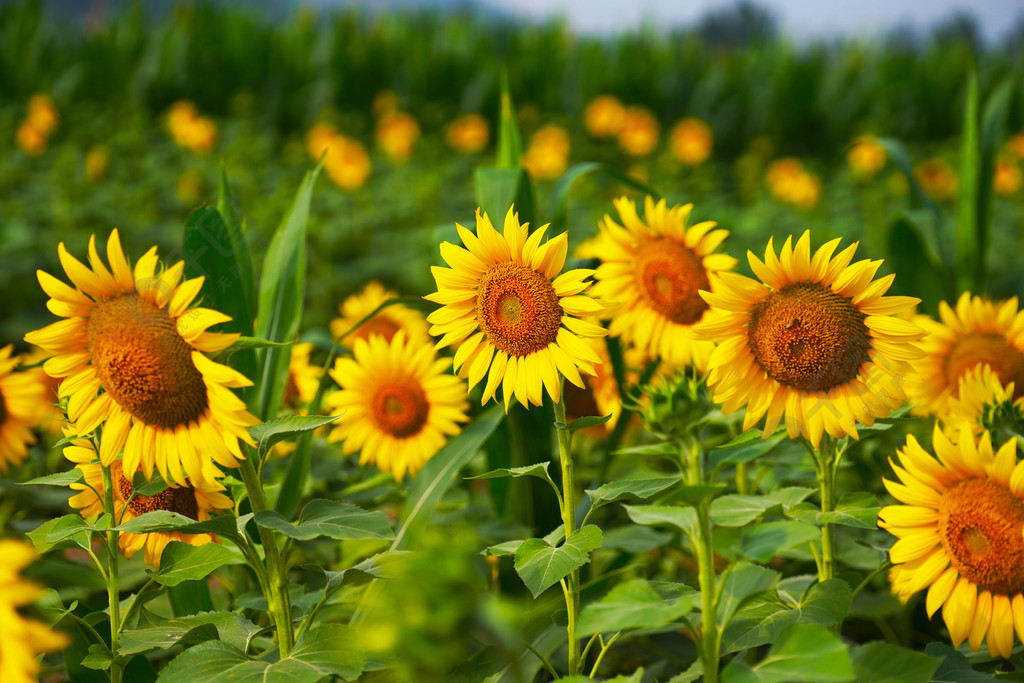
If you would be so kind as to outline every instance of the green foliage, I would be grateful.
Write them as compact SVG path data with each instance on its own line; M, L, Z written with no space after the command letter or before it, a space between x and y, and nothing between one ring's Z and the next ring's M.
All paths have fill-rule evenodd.
M515 567L518 574L532 594L537 597L548 588L566 577L569 573L590 561L590 553L601 546L602 532L597 526L589 525L572 532L562 545L556 547L546 540L534 538L524 541L515 552Z
M317 499L309 502L302 511L296 524L289 523L277 511L265 510L256 514L254 519L257 524L274 530L290 538L306 541L321 537L331 538L337 540L361 540L370 539L389 540L394 538L389 521L383 513L366 511L356 506L348 505L335 501Z

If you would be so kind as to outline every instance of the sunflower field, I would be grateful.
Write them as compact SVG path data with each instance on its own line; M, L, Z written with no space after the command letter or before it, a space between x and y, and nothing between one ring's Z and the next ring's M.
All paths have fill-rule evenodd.
M962 30L794 45L770 31L646 28L605 37L575 35L563 22L525 23L474 11L270 10L181 0L166 7L92 3L63 18L37 0L0 4L0 389L0 681L362 683L585 681L751 683L1015 681L1024 678L1024 424L1024 231L1024 52L1019 39L985 47Z

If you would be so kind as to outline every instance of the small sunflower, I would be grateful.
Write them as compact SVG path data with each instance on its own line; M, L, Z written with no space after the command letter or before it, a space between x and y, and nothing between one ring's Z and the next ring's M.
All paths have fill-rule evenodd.
M215 482L198 483L166 488L160 493L150 496L134 494L132 479L125 476L120 461L114 461L110 467L114 496L115 517L122 524L144 513L160 510L172 511L198 521L207 521L213 512L233 508L232 500L222 493L225 487ZM84 446L80 439L64 449L65 456L77 464L84 477L84 483L71 484L71 488L80 492L70 497L69 505L78 510L85 519L103 513L103 498L105 491L101 467L90 447ZM131 558L143 548L145 563L159 568L162 553L169 542L178 541L197 546L217 541L216 537L210 533L186 534L176 531L163 531L139 534L125 532L119 533L119 545L126 558Z
M725 230L715 230L716 223L705 221L688 228L686 224L693 204L669 208L664 200L655 203L651 197L646 197L643 220L637 215L635 203L624 197L614 202L622 221L622 226L606 215L600 225L600 233L588 251L599 256L602 262L595 272L594 296L619 303L610 323L609 333L642 350L649 359L659 358L675 368L692 364L703 370L714 347L713 342L695 339L690 328L702 320L709 306L698 294L699 290L715 290L718 273L731 269L737 263L734 257L713 252L729 233Z
M288 374L284 391L283 402L288 408L297 409L310 403L313 399L319 386L320 376L323 370L316 366L310 365L309 357L314 346L311 342L292 345Z
M37 440L31 429L38 425L46 404L45 385L39 372L35 370L19 371L13 370L21 363L21 356L13 355L13 344L0 349L0 472L6 472L10 466L21 464L28 452L26 447Z
M468 377L470 389L487 376L482 403L489 401L501 384L506 412L513 395L524 406L541 405L545 388L555 403L561 399L560 374L578 387L583 386L579 371L592 375L601 358L579 337L603 337L607 330L577 317L604 313L605 305L583 294L593 270L577 269L561 273L569 246L566 232L542 244L547 225L528 235L528 224L521 224L511 208L505 218L504 235L498 233L485 213L476 212L477 234L456 225L466 249L443 241L439 250L451 268L431 267L439 290L424 297L443 306L428 316L431 335L442 336L436 347L458 345L453 364L460 377Z
M21 578L20 571L35 559L36 553L31 544L11 539L2 539L0 543L0 679L6 683L35 683L39 676L39 654L58 651L67 644L66 638L42 623L23 617L17 609L39 599L41 590L38 586Z
M1024 396L1015 398L1015 382L1004 383L996 372L986 363L965 372L958 380L958 392L949 397L943 423L947 431L959 432L965 422L976 433L985 430L995 431L1004 426L1018 433L1024 422Z
M373 335L381 335L389 342L399 330L405 330L408 337L413 341L429 341L428 326L422 314L418 311L399 304L393 304L377 312L372 318L353 329L356 324L386 301L398 297L397 293L384 287L380 282L371 281L358 293L348 297L338 308L342 317L333 319L330 324L331 335L336 339L347 333L344 342L350 346L358 339L368 340Z
M916 373L907 382L907 393L912 403L918 404L917 412L943 417L947 410L948 399L957 391L959 380L970 370L984 364L988 364L1003 385L1014 383L1014 399L1024 397L1024 311L1019 311L1017 297L998 303L982 299L966 292L959 297L954 310L945 302L940 303L939 310L941 321L935 321L922 317L920 323L928 334L921 345L926 355L915 366Z
M883 296L895 275L872 280L882 261L864 260L850 265L857 243L832 257L841 239L833 239L811 256L809 231L804 233L794 247L789 237L777 257L770 238L763 262L748 251L749 264L761 282L733 273L721 273L717 291L700 293L715 312L697 327L697 333L719 343L708 363L708 386L714 388L714 398L728 414L746 405L744 429L749 429L767 414L764 435L772 433L785 413L785 424L791 439L802 433L817 447L824 431L837 438L847 435L858 438L855 421L870 426L876 417L886 416L904 401L903 379L910 371L909 363L923 354L913 343L924 334L916 325L895 316L919 302L911 297Z
M158 257L154 246L131 269L124 255L116 228L107 241L108 271L97 251L94 238L89 239L89 268L70 255L61 242L57 253L75 289L43 271L38 271L39 284L50 297L47 308L65 319L24 336L54 356L43 365L49 376L62 378L60 398L68 397L67 412L78 436L87 436L103 424L100 459L109 466L123 449L124 470L129 478L140 469L151 479L154 467L169 484L185 483L186 479L208 481L222 474L215 464L235 468L243 456L238 442L254 443L245 428L258 422L229 388L249 386L252 382L234 370L211 360L203 353L224 350L239 336L207 332L208 327L231 319L212 309L189 307L203 285L203 277L182 281L183 261L156 275Z
M331 411L341 415L327 440L331 442L344 440L342 448L345 453L361 452L360 463L374 463L380 470L392 472L396 480L401 481L407 471L413 477L448 439L461 431L460 423L466 421L467 391L464 383L448 372L451 362L449 358L437 358L431 345L410 340L404 331L400 331L389 341L378 335L355 341L352 358L339 358L330 374L342 388L328 396L326 403Z
M894 593L904 599L927 588L926 609L930 617L942 606L943 617L955 647L967 639L972 650L978 651L985 641L992 656L1011 657L1016 626L1018 638L1024 637L1024 562L1024 463L1017 463L1015 438L995 451L987 431L977 438L967 428L961 431L958 445L951 442L937 426L932 436L936 458L922 448L913 435L908 435L906 447L898 452L900 463L890 462L900 482L884 480L885 487L902 504L884 507L880 512L878 525L899 539L890 550L890 560L896 565L890 576Z

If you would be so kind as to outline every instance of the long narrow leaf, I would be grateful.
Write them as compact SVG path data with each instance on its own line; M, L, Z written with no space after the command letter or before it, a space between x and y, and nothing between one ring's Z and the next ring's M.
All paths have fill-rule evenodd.
M1013 80L1007 77L990 96L985 105L981 121L979 148L979 163L976 208L976 233L978 253L976 268L973 274L973 291L986 291L986 267L985 262L991 229L991 215L994 195L993 186L995 167L1005 128L1013 89Z
M960 191L955 235L956 253L956 278L958 291L974 289L975 284L974 275L979 272L981 255L979 245L977 218L979 154L978 150L978 103L979 97L977 76L973 69L968 77L967 94L963 126L960 166Z

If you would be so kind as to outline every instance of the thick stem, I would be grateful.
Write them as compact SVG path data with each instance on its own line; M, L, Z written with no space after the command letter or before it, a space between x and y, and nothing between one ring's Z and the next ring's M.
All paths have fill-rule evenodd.
M838 462L836 443L832 438L826 435L822 440L819 447L818 468L817 474L821 498L821 509L823 513L833 512L836 505L835 479ZM819 567L819 582L835 577L836 560L835 551L835 532L834 525L826 522L822 527L822 549Z
M116 661L119 651L119 643L121 628L121 622L119 592L119 532L113 529L106 531L107 566L106 575L110 620L110 650L114 658L109 669L111 683L121 683L123 676L123 670L121 664ZM109 466L102 466L102 474L104 489L104 510L109 517L109 523L112 527L117 525L117 521L114 500L113 480Z
M277 542L276 537L272 531L256 524L258 530L266 559L268 582L265 592L271 616L275 623L281 659L288 656L294 644L294 635L291 617L290 599L283 561ZM254 514L267 509L267 500L254 466L249 457L244 457L239 468Z
M747 466L746 462L736 463L735 474L735 478L737 490L737 493L743 495L747 494L749 489L748 483Z
M560 400L554 403L554 412L556 424L560 424L557 430L562 479L562 516L566 542L575 530L575 490L573 474L573 463L571 457L571 433L565 428L566 420L566 411L564 402ZM568 617L567 626L569 675L578 675L581 667L580 644L575 632L579 615L579 577L578 570L574 570L566 577L564 590Z
M700 654L703 661L705 683L717 683L721 643L721 634L717 619L716 595L717 591L713 544L712 526L710 518L710 500L704 499L696 506L697 518L696 536L693 540L698 562L698 577L701 593L702 624L700 642ZM688 439L683 445L682 454L686 462L689 484L695 486L705 483L703 455L700 443L694 439Z

